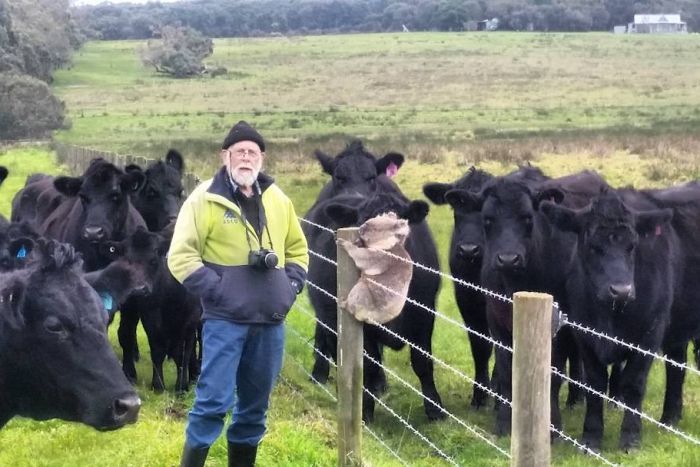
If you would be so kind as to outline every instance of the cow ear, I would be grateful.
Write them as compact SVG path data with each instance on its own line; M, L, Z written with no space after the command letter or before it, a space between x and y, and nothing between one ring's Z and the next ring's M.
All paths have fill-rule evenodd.
M182 155L177 150L173 149L169 149L169 150L166 156L166 164L176 169L178 172L182 173L184 169L184 161Z
M358 210L354 207L338 203L329 203L324 209L325 214L336 223L342 226L351 226L357 224L359 216Z
M408 206L404 211L400 217L404 219L408 220L409 224L416 224L422 222L426 217L429 211L429 206L426 202L419 200L415 200L410 202Z
M82 185L83 181L83 177L72 177L62 176L54 179L54 186L60 193L70 197L77 196Z
M543 201L540 206L539 209L549 221L553 225L560 230L565 231L578 233L582 230L584 211L578 211L559 205L558 205L551 201Z
M145 184L146 178L145 174L141 171L130 171L121 176L121 179L120 183L123 191L127 193L135 193L139 191L143 186Z
M389 177L393 177L398 171L404 162L404 157L401 153L389 152L375 163L378 175L384 174Z
M645 237L652 235L659 236L667 229L667 225L671 220L673 216L673 211L670 209L662 209L660 210L654 210L637 212L636 217L635 229L640 236Z
M314 154L316 158L322 166L323 171L327 174L332 176L334 172L335 168L335 160L320 150L315 150Z
M112 261L124 255L125 249L125 241L120 242L112 241L105 241L100 243L98 248L102 256L109 258L111 262Z
M475 212L480 211L483 204L483 196L478 193L474 193L467 190L459 189L454 189L448 191L445 195L445 199L452 207L455 210L470 212Z
M450 183L428 183L423 186L423 192L426 197L432 202L437 205L444 205L447 201L445 197L446 193L451 190L454 189L454 185Z
M0 288L0 322L5 322L12 328L21 328L24 324L24 317L22 313L26 286L24 282L19 279L15 279L2 284Z
M549 188L539 192L535 194L533 198L535 207L539 206L541 202L545 201L549 201L559 205L563 201L564 197L564 192L557 188Z
M30 238L25 237L21 237L12 240L9 244L8 250L11 256L18 259L25 260L29 257L35 246L34 241Z
M5 180L8 175L8 170L4 167L0 166L0 183L1 183Z

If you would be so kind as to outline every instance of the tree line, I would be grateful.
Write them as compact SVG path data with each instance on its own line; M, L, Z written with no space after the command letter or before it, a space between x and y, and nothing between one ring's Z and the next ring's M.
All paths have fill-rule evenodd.
M74 12L80 24L91 37L108 40L125 39L147 39L163 25L178 23L191 27L208 37L232 37L289 34L401 31L405 28L412 31L461 31L474 28L479 20L499 18L499 29L513 30L562 31L583 31L610 30L614 25L631 23L635 14L681 14L691 31L700 30L700 3L696 0L247 0L192 0L175 3L163 4L156 2L143 5L119 4L80 7Z
M49 86L54 70L69 63L72 53L84 40L70 14L68 0L0 0L0 140L43 136L52 130L62 127L65 123L63 103L54 96Z

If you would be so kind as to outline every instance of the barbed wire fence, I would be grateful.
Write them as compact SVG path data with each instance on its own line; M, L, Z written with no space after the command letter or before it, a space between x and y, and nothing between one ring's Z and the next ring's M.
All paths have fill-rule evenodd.
M60 162L64 163L72 173L82 173L93 158L100 157L121 166L136 164L144 167L153 161L139 156L123 155L54 143ZM574 321L564 314L558 305L554 302L554 310L560 324L639 353L692 374L700 375L699 370L685 363L674 361L666 356L623 340L616 336L611 336L585 325ZM661 423L648 414L637 410L614 398L595 390L583 382L574 380L554 367L550 367L550 372L565 381L609 402L623 410L628 411L694 445L700 446L700 439L675 427ZM500 403L511 406L512 402L487 386L480 384L472 378L382 325L374 321L373 325L430 359L436 364L484 391ZM476 291L486 296L512 305L514 299L422 264L392 254L383 250L374 250L379 253L390 255L395 259L409 263L414 267L439 276L444 279ZM421 441L451 465L459 465L450 455L393 410L382 400L363 387L364 392ZM513 348L475 330L437 310L432 309L408 297L404 297L410 303L452 326L474 335L509 353L513 354ZM470 424L442 408L445 415L464 429L466 433L489 446L506 459L512 459L512 453L498 446L493 436L477 426ZM550 425L549 430L584 453L607 465L617 465L598 452L590 449L566 433ZM376 365L410 391L424 397L421 391L400 377L396 372L364 353L363 357ZM411 464L364 423L361 427L395 459L403 465ZM337 364L312 344L310 340L292 326L288 326L290 333L311 349L314 354L326 360L333 368ZM314 326L321 326L336 336L337 332L317 318L312 312L295 303L295 308L311 320ZM183 183L188 194L201 182L195 174L186 174ZM308 286L337 302L337 296L309 280ZM303 223L325 231L331 235L337 235L334 230L300 217ZM311 255L336 267L336 261L316 251L310 251ZM337 402L336 396L326 386L315 384L332 402ZM314 379L297 359L287 356L309 379ZM402 294L374 281L374 285L394 294Z

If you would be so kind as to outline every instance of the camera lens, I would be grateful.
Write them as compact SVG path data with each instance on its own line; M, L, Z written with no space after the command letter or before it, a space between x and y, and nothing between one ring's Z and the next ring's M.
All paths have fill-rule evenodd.
M264 260L265 266L269 269L275 268L277 266L278 262L278 258L275 252L269 252L268 253L264 255Z

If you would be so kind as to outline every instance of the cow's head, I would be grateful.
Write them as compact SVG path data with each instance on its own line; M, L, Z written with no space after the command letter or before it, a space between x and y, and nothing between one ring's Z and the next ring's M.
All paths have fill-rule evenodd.
M480 193L475 193L465 190L452 190L445 195L452 205L459 205L463 212L481 212L481 218L485 249L484 259L486 267L506 275L519 275L525 272L532 249L535 245L538 216L537 212L540 202L544 199L550 199L560 203L564 194L559 189L550 189L542 192L533 188L533 184L517 175L513 175L497 178L488 183Z
M586 280L595 292L595 296L598 301L623 303L634 300L636 294L635 285L635 252L641 236L662 235L672 217L672 211L668 209L645 211L636 211L628 207L614 191L605 191L595 198L588 207L576 210L546 202L542 204L542 211L552 224L562 230L578 233L577 260L581 264Z
M390 177L394 175L404 162L404 156L400 154L391 152L379 159L365 149L361 141L357 140L352 142L340 153L336 156L332 157L318 150L314 153L324 171L332 177L331 183L332 189L330 195L351 194L370 195L376 191L378 184L378 177Z
M83 278L80 259L71 246L51 241L39 240L37 249L41 250L37 260L25 268L2 276L0 283L0 388L3 393L0 420L6 420L16 415L42 420L54 418L81 422L102 430L114 429L136 420L140 405L139 398L125 377L108 339L101 302L97 294Z
M100 249L103 256L111 260L110 264L103 270L88 274L90 278L89 282L101 293L110 293L115 299L119 296L121 301L130 295L143 295L151 293L154 282L163 264L163 260L167 251L167 242L160 234L148 231L140 226L135 232L122 241L108 241L100 244ZM99 282L92 281L94 277L99 277ZM120 304L115 302L115 306Z
M157 161L150 165L145 172L145 182L143 188L136 192L132 193L132 201L135 207L141 213L150 231L159 231L176 219L183 200L184 192L182 181L182 177L184 173L184 164L182 156L178 151L172 149L167 152L165 161ZM127 166L127 172L138 171L142 170L137 166Z
M481 265L484 247L484 239L480 211L463 206L461 195L457 195L458 191L447 195L454 190L462 190L473 193L479 193L487 182L493 178L490 174L472 167L463 177L452 183L429 183L423 186L424 195L436 205L442 205L449 203L453 210L454 222L454 229L451 242L450 255L450 262L453 267L467 266L471 269L478 270Z
M429 205L422 200L409 201L399 194L393 193L378 193L368 199L356 196L343 196L332 199L324 206L325 213L333 222L337 228L359 226L369 219L385 213L394 213L398 218L407 220L410 225L423 221L429 212Z
M27 223L12 223L0 228L0 272L5 272L20 268L27 264L32 258L36 240L40 237Z
M117 231L125 225L130 203L130 195L139 191L142 187L145 180L145 175L139 171L124 172L103 159L95 159L81 177L57 177L54 181L55 188L64 195L73 197L78 196L82 204L83 210L82 224L80 234L83 239L92 242L99 242L115 238L123 233Z

